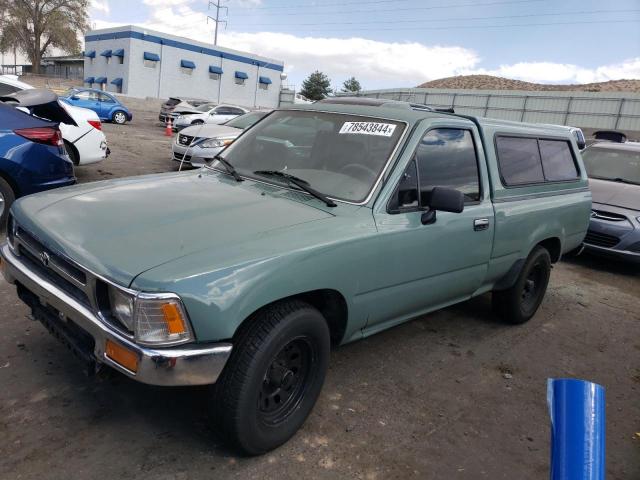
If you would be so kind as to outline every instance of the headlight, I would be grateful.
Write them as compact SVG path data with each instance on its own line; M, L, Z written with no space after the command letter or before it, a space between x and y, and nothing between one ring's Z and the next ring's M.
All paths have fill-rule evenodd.
M109 298L111 314L115 317L133 333L137 343L149 345L164 345L182 343L192 340L193 336L185 310L179 297L173 294L155 294L139 293L135 295L112 286L109 286Z
M199 144L200 147L205 148L219 148L224 147L230 144L234 141L234 138L213 138L215 139L210 139L203 142Z
M114 287L109 287L109 301L112 315L125 325L130 331L134 331L134 324L133 320L134 310L134 297L128 293L122 291Z

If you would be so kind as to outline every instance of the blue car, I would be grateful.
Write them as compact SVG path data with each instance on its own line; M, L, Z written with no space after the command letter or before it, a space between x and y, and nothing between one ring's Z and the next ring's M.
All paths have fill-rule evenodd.
M12 105L0 101L0 231L6 224L9 210L14 200L22 196L76 183L72 163L65 150L61 133L56 122L45 121L17 109ZM42 109L37 113L51 112L49 107Z
M95 111L102 121L109 121L118 124L122 124L132 120L132 114L125 105L124 105L114 96L109 93L97 89L81 88L72 88L60 96L60 99L69 104L75 106L89 109Z

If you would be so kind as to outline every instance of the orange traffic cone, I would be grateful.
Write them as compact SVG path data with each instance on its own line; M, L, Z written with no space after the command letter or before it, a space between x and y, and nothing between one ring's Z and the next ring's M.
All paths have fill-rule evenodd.
M172 123L171 118L170 116L166 125L165 132L165 136L172 136Z

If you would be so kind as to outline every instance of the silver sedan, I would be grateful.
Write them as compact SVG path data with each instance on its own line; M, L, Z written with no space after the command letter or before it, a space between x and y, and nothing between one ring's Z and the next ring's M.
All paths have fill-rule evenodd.
M190 126L180 131L175 137L172 147L172 159L184 166L201 167L212 162L217 155L246 129L250 127L269 113L269 111L255 111L237 117L222 125L206 124Z

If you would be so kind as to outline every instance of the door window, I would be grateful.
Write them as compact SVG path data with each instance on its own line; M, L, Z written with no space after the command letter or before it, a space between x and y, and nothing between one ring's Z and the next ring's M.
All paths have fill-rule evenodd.
M413 160L409 164L401 179L389 205L389 211L394 212L424 208L429 202L431 192L435 186L450 188L457 190L464 194L465 203L477 202L481 199L477 156L471 131L457 128L439 128L431 130L425 134L416 150Z
M217 109L213 112L213 113L217 115L229 115L233 114L232 111L234 109L232 109L228 107L221 107Z
M109 96L104 94L99 94L100 101L106 103L115 103L113 99Z
M437 186L455 189L464 194L465 202L476 202L480 200L480 192L478 166L475 148L471 132L467 130L452 128L439 128L428 131L420 143L415 154L417 162L420 189L421 205L427 205L432 189Z

